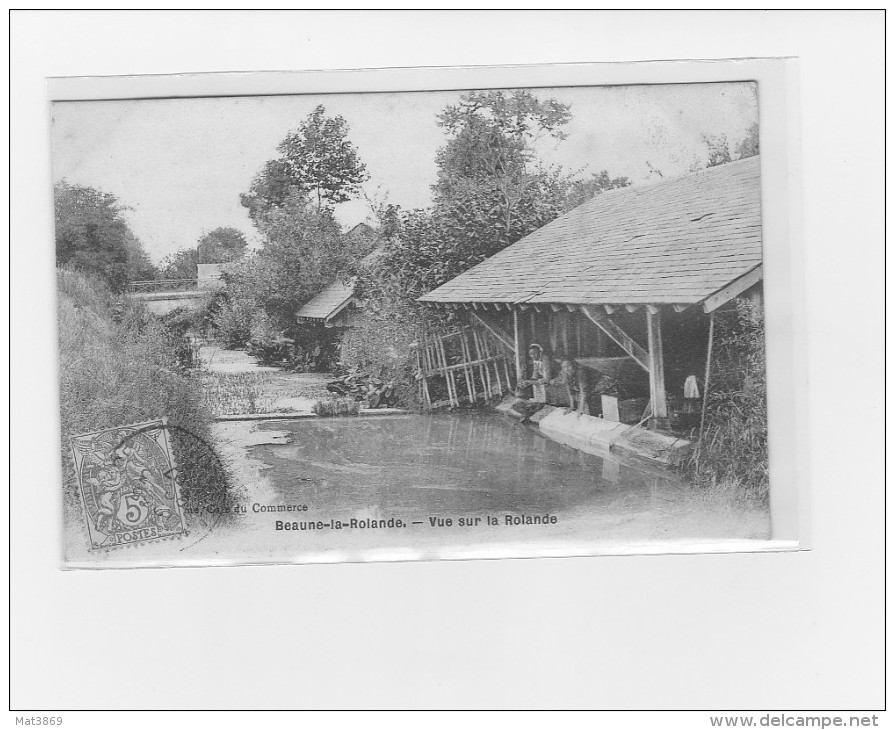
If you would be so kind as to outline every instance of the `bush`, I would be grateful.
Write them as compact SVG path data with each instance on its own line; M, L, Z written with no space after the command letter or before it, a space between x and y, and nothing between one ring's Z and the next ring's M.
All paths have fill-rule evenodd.
M325 400L319 399L315 401L312 407L312 411L318 416L327 417L355 415L359 415L359 405L357 401L352 398L343 398L337 397Z
M181 372L175 354L177 340L163 322L147 313L144 308L114 295L98 280L70 270L59 270L57 275L60 373L60 404L65 500L67 510L76 510L79 503L77 484L67 442L68 436L167 417L179 472L183 479L182 495L186 500L202 502L224 500L230 488L230 480L210 446L212 415L203 404L202 393L198 381Z
M251 337L251 332L253 313L253 309L250 303L240 300L226 300L221 303L214 319L213 335L227 348L236 349L246 346Z
M248 346L248 352L259 359L262 365L291 366L296 358L296 349L294 341L275 328L269 316L262 310L255 313L251 322Z
M736 308L716 314L717 335L703 432L688 466L689 475L695 484L711 488L732 483L739 485L740 499L766 505L769 497L768 469L766 373L764 320L761 306L745 300L737 300Z
M394 301L370 301L364 309L353 316L350 327L343 335L340 354L340 365L343 372L361 372L394 385L396 403L401 407L419 409L416 381L416 364L412 348L426 320L420 307Z

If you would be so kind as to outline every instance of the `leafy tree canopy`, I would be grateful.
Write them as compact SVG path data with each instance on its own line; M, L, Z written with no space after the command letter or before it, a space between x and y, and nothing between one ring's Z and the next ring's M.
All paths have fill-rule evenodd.
M113 290L122 291L131 280L154 278L156 271L142 245L124 220L123 213L126 209L114 194L104 192L90 187L70 184L63 180L54 186L55 235L57 266L66 265L97 275L109 283Z
M253 180L249 193L241 195L241 201L256 223L272 208L282 206L288 197L297 194L315 200L318 210L349 200L359 192L360 186L367 178L366 168L360 159L357 150L348 138L348 124L342 116L327 117L325 107L319 104L294 132L290 132L276 149L282 156L268 162Z
M220 227L202 235L197 245L198 263L226 263L242 258L247 247L247 241L244 234L237 229L230 227Z
M758 155L760 151L759 144L759 126L757 122L753 122L748 128L745 137L736 145L736 151L739 159L745 158Z
M568 188L564 209L568 211L588 201L597 195L610 190L631 186L630 178L623 176L611 177L605 169L598 173L592 173L590 177L571 181Z
M759 127L757 122L753 122L748 128L744 137L735 147L735 156L731 153L729 143L726 135L713 136L703 135L703 139L708 155L707 167L715 166L728 163L736 159L742 159L759 154Z
M167 279L196 279L198 274L197 265L199 258L197 248L189 248L187 249L181 249L167 256L162 260L160 268L160 277Z
M383 208L380 228L390 234L371 271L360 280L364 295L410 301L461 273L555 218L563 210L569 178L558 169L539 165L532 145L539 136L565 137L561 127L571 119L569 107L553 99L541 100L528 90L469 92L437 116L437 123L444 129L448 139L436 155L438 173L433 189L433 206L429 209L395 214L395 209Z

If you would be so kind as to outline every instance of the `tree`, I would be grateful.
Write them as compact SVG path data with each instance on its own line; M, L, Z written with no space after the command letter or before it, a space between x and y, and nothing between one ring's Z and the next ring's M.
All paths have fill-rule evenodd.
M584 203L596 196L607 191L632 185L630 179L625 176L611 177L605 169L598 173L592 173L589 178L579 179L572 181L566 194L566 199L564 209L567 211Z
M104 192L90 187L70 184L63 180L54 186L55 237L57 266L66 265L99 276L106 281L114 291L122 291L130 280L152 278L156 271L141 243L130 229L123 217L125 208L114 194Z
M196 279L198 274L197 268L198 258L198 252L196 248L189 248L187 249L181 249L167 256L162 260L160 268L160 274L161 278L170 279Z
M364 235L344 236L329 207L318 210L315 204L296 191L283 201L282 205L268 211L258 225L264 241L257 251L232 267L223 275L225 286L223 294L227 301L218 318L218 324L225 339L234 344L247 340L256 341L298 337L300 328L295 317L297 309L314 296L326 285L352 268L370 248L369 236Z
M729 148L727 137L724 134L716 136L712 135L703 135L703 141L707 148L708 160L706 167L710 167L728 163L732 161L732 157Z
M758 122L753 122L748 128L745 137L740 141L736 147L736 151L739 159L741 159L757 155L759 154L759 127Z
M544 135L563 140L562 126L571 119L568 106L552 99L540 100L529 90L469 92L437 116L437 122L445 131L448 139L436 155L438 174L433 189L433 206L429 209L401 213L399 231L383 247L383 253L360 282L364 293L383 298L397 297L410 304L415 298L461 273L555 218L563 209L569 178L559 170L538 165L533 148L534 141ZM395 229L395 210L382 209L390 219L381 218L382 228Z
M327 117L325 107L319 104L294 132L290 132L276 148L282 157L268 162L252 183L250 192L241 196L242 204L249 209L253 221L270 209L281 205L290 195L299 194L316 200L318 210L349 200L359 192L361 184L367 180L367 173L355 147L347 137L349 127L342 116Z
M220 227L202 235L197 245L198 263L226 263L242 258L247 247L247 241L243 232L231 227Z

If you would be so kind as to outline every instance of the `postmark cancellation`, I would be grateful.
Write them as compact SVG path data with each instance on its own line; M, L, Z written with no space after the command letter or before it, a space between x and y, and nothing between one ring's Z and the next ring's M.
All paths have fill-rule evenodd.
M176 465L169 441L167 425L164 419L120 427L69 437L92 550L102 549L180 536L186 532L177 479Z

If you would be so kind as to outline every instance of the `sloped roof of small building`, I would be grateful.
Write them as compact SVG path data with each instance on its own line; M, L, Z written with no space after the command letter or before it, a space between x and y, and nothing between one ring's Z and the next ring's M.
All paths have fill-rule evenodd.
M420 301L438 303L676 304L697 304L762 264L762 245L760 203L760 158L756 156L657 183L602 193L532 233L464 273L421 297Z
M337 279L328 285L310 300L300 307L296 315L300 319L314 319L327 320L339 313L353 299L354 287L354 280L347 282Z
M296 314L297 319L318 319L326 321L332 319L348 305L353 300L356 277L352 277L347 281L338 278L329 284L315 296L299 308ZM382 248L375 248L361 259L361 266L368 265L382 254ZM366 229L363 233L371 232L375 234L375 231L365 224L361 223L356 226L346 235L350 235L356 231L362 226Z

